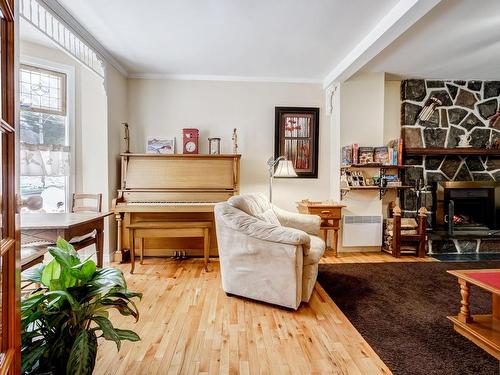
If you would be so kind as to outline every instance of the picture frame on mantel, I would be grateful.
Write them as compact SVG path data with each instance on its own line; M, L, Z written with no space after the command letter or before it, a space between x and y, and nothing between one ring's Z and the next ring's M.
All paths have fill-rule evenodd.
M275 107L275 140L274 153L275 158L284 156L293 163L298 178L318 178L319 132L319 108L307 107Z

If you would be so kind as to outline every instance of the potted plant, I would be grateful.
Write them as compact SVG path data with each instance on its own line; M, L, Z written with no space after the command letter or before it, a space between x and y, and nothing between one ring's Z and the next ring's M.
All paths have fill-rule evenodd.
M89 259L82 261L71 244L59 237L55 246L48 249L54 259L46 265L26 271L25 275L27 279L39 284L39 288L21 302L22 357L22 374L60 374L85 375L92 374L95 364L98 343L97 339L101 337L115 342L119 351L122 340L137 341L141 338L132 331L115 328L109 318L109 310L116 309L121 315L134 317L138 321L139 312L132 298L136 297L141 298L142 294L128 290L122 272L114 268L97 269L95 262Z

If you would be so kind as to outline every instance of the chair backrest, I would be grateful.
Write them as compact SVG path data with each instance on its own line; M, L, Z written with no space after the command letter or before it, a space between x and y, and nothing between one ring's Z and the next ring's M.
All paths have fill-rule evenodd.
M102 208L102 194L94 194L78 193L74 193L72 201L72 212L101 212Z
M249 215L256 217L260 217L263 213L273 208L266 196L260 193L250 194L236 195L231 197L227 202L232 206L244 212Z

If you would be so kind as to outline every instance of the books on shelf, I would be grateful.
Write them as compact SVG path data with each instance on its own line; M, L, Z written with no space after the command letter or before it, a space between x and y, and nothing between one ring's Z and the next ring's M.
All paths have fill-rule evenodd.
M375 147L359 147L358 144L347 145L342 147L341 162L343 166L372 164L383 165L403 165L403 142L401 138L399 139L395 139L389 142L387 146Z
M341 161L342 159L342 165L347 166L353 164L353 146L351 145L346 146L342 147L342 156Z
M391 160L389 158L389 148L385 146L383 147L375 147L373 153L373 162L379 164L385 165L389 165L391 164Z

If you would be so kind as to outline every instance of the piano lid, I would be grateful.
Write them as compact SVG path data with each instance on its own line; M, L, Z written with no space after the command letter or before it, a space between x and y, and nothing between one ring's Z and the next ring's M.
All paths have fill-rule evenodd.
M180 154L170 155L144 154L122 154L122 189L160 189L229 190L237 190L239 183L239 163L240 155L184 155Z

